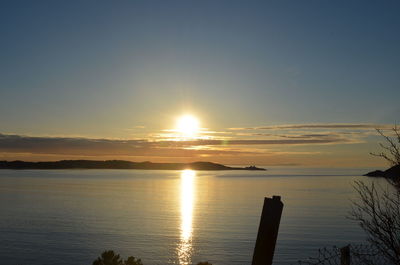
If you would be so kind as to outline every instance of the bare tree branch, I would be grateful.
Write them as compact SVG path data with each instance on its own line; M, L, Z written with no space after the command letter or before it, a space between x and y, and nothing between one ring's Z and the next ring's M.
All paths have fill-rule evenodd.
M396 124L392 129L393 132L395 136L393 137L384 134L382 130L377 128L376 130L380 136L381 135L385 140L386 144L381 144L383 143L378 144L384 149L384 152L376 153L369 153L372 155L383 158L384 159L389 162L391 166L400 165L400 129Z
M380 187L379 191L373 183L369 186L360 181L359 181L354 183L354 188L358 194L359 200L357 201L353 201L353 205L349 218L358 222L361 228L366 232L368 241L379 250L381 254L391 261L391 264L400 265L400 191L389 186L387 190Z

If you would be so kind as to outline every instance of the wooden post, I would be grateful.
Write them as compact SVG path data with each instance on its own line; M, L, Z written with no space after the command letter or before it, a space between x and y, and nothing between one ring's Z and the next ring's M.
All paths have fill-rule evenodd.
M253 256L252 265L272 265L273 258L279 227L282 212L283 208L283 204L280 196L274 196L271 198L264 198L264 202L258 233L254 251Z
M341 257L341 265L350 265L351 261L350 248L349 244L348 246L346 246L340 249Z

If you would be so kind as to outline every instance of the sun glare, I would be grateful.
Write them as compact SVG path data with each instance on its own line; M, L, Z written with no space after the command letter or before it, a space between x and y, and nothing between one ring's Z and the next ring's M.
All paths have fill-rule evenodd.
M197 135L199 133L200 129L200 124L199 120L195 117L191 115L186 115L179 117L177 121L176 128L177 132L181 134L185 137L193 137Z

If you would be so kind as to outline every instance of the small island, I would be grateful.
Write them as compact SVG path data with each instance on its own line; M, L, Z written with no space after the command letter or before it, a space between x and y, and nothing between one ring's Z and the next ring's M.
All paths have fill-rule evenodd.
M254 166L244 167L231 167L211 162L174 163L153 163L148 161L144 162L135 162L120 160L108 160L104 161L88 160L63 160L59 161L37 162L15 161L0 161L0 169L130 169L153 170L183 170L187 169L196 170L238 170L265 171L266 169Z

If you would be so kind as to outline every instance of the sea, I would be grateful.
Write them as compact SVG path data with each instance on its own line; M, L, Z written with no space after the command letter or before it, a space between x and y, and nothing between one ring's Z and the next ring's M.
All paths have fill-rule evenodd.
M348 218L352 203L358 199L353 187L355 181L376 182L384 186L386 181L361 176L372 169L269 167L267 171L202 171L122 170L0 170L0 264L15 265L90 265L104 250L113 250L124 258L133 256L141 259L144 265L193 264L206 260L215 265L242 265L251 264L264 198L279 195L284 205L274 257L274 264L296 264L298 260L304 260L317 255L320 248L365 243L366 236L356 223Z

